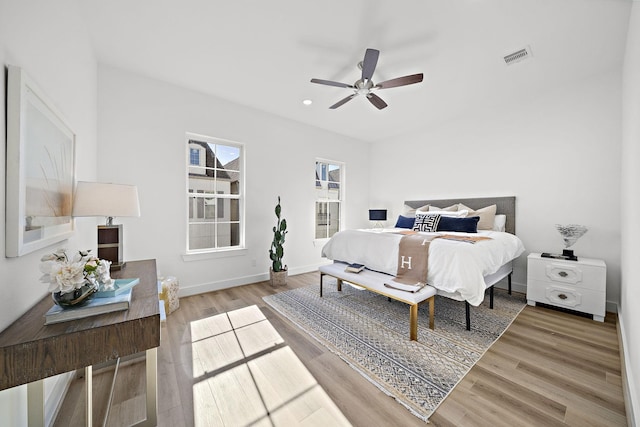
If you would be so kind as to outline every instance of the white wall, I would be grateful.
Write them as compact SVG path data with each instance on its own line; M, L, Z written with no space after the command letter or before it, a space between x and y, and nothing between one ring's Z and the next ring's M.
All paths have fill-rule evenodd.
M638 289L640 278L640 227L637 214L640 209L640 45L640 1L633 4L630 20L623 74L622 152L622 188L621 192L622 208L622 268L620 323L620 329L623 339L626 363L628 393L633 405L627 405L627 410L633 410L636 426L640 417L640 367L637 362L640 358L640 295Z
M346 162L346 211L352 213L346 220L347 227L360 227L367 224L369 165L368 144L199 93L110 67L101 65L99 69L99 152L99 180L138 185L142 217L116 219L124 225L124 260L156 258L161 275L172 275L179 278L182 296L266 279L269 265L268 254L276 218L273 211L279 194L282 198L283 216L287 219L289 232L285 246L285 262L293 273L315 269L320 262L320 246L314 245L315 158L319 157ZM245 143L246 155L246 251L239 256L213 258L191 261L183 261L186 245L186 182L185 131Z
M76 2L72 0L61 0L54 2L23 0L2 0L0 4L0 61L4 66L11 65L21 66L63 113L76 136L76 172L79 179L91 180L95 178L96 156L96 98L97 90L96 73L97 67L84 25L78 11ZM18 258L0 257L0 276L3 290L0 300L0 332L24 313L47 293L47 285L39 281L38 263L42 255L63 246L73 250L88 247L95 247L95 221L88 223L78 221L75 236L70 240ZM21 426L26 424L26 385L0 392L0 412L3 425ZM52 379L45 382L45 393L54 397L48 400L48 409L55 405L57 391L63 381ZM0 174L0 223L5 223L5 172ZM5 135L5 109L4 101L0 105L0 118L3 140ZM4 247L5 231L3 225L0 229L0 241ZM0 149L0 164L5 165L5 149ZM0 86L0 99L5 99L5 84Z
M516 233L523 241L528 252L558 252L565 247L553 224L576 223L586 225L590 231L573 247L578 256L601 258L607 262L607 300L619 302L620 262L620 221L618 217L620 202L620 78L617 72L544 92L534 99L527 99L501 108L478 110L473 114L389 142L375 144L372 153L372 171L386 171L382 174L372 173L372 203L392 210L392 219L401 213L403 200L416 199L516 195ZM526 284L526 253L515 264L514 283Z

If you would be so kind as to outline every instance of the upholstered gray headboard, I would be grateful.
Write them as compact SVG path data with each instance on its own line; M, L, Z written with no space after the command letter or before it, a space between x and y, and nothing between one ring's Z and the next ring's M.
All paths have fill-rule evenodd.
M443 208L458 203L462 203L472 209L478 209L495 204L497 208L495 213L507 215L505 231L515 235L516 226L515 213L515 196L508 196L504 197L467 198L461 199L447 199L419 200L405 201L404 204L413 208L418 208L428 204Z

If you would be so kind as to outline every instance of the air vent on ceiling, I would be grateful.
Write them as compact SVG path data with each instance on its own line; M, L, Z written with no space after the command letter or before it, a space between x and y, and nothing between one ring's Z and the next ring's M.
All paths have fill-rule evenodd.
M531 57L532 56L530 46L523 47L524 48L503 57L506 65L511 65L515 63L520 62Z

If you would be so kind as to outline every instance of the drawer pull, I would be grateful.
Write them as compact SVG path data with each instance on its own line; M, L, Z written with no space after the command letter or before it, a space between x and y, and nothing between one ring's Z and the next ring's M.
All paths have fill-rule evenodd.
M559 299L564 300L568 298L566 294L562 293L560 294L558 294L558 298L561 298Z
M568 276L568 273L564 271L560 271L558 274L559 276L564 278Z

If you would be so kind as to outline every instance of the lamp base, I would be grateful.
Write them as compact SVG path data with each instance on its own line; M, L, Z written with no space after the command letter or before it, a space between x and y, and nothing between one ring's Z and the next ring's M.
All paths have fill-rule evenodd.
M122 257L123 252L122 245L122 237L123 233L121 224L116 225L102 225L98 226L98 237L97 254L98 258L107 260L111 262L111 270L115 271L121 269L124 264Z
M126 262L123 262L118 264L112 263L110 267L110 271L118 271L124 268L126 264Z

